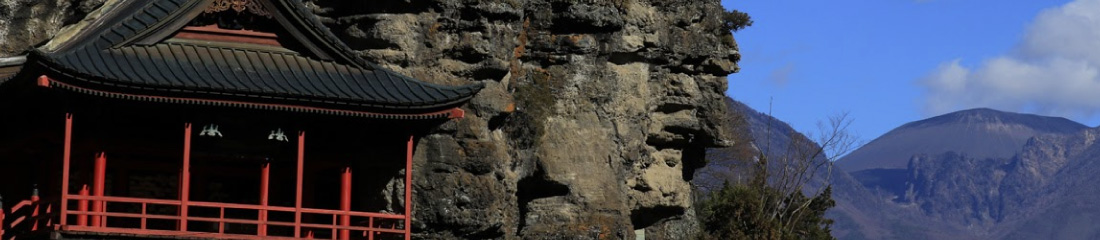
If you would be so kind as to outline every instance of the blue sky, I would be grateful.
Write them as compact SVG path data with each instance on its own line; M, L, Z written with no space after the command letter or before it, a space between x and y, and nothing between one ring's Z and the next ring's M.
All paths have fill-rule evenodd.
M816 122L838 112L847 111L854 120L852 131L866 140L871 140L902 124L957 110L980 107L1066 117L1094 127L1100 120L1100 78L1095 74L1100 67L1100 50L1087 50L1095 47L1100 49L1100 25L1088 21L1100 21L1100 0L1050 1L1020 0L998 1L970 0L843 0L821 1L759 0L722 0L726 9L736 9L749 13L755 22L753 26L735 33L742 55L741 72L730 76L728 95L760 111L768 112L770 102L772 114L803 132L813 132Z

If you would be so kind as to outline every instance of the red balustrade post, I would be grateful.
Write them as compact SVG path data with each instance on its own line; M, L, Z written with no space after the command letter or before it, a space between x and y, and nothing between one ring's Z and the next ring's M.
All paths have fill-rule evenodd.
M141 203L141 213L142 217L140 220L140 229L143 230L147 229L147 222L148 218L147 211L147 203Z
M84 214L77 214L77 221L76 226L88 226L88 215ZM83 212L88 212L88 200L84 199L80 199L78 202L78 211ZM79 196L83 197L87 197L89 194L89 188L85 183L82 187L78 194Z
M350 227L350 217L349 213L351 209L352 175L350 167L345 167L342 174L341 195L341 209L343 212L341 215L341 226L346 227ZM339 240L346 240L350 239L350 231L345 228L339 231Z
M67 214L68 210L67 207L69 191L69 183L70 161L71 149L72 127L72 119L73 117L71 113L66 113L65 118L64 141L63 145L62 174L60 203L60 210L59 221L62 226L67 225Z
M190 156L192 124L190 123L185 123L184 144L182 164L180 175L179 191L179 195L181 203L179 207L179 230L185 232L187 231L188 208L190 185Z
M261 209L259 213L260 220L259 218L260 223L258 227L258 235L262 237L267 236L267 230L268 212L267 208L269 204L269 187L270 167L270 163L263 163L261 170L261 180L260 199Z
M32 226L31 227L31 231L37 231L39 223L38 214L39 216L39 205L37 201L33 201L35 202L29 206L31 206L33 210L31 215L30 218Z
M224 234L225 232L225 224L226 226L225 217L225 207L220 207L219 219L218 224L219 234Z
M1 195L0 198L0 239L4 239L4 233L7 227L7 225L3 223L5 222L5 213L6 211L3 206L3 199Z
M298 139L297 161L296 192L294 236L295 237L301 237L301 219L302 201L304 158L304 151L305 131L300 131ZM312 232L310 234L312 237Z
M45 214L48 215L52 214L53 212L52 207L53 203L47 202L46 205ZM45 224L46 227L53 227L53 219L47 216Z
M411 232L412 194L412 177L413 173L412 168L413 150L414 144L412 135L410 135L407 144L405 179L405 212L404 217L405 229L405 240L411 240Z
M374 237L375 233L373 230L369 230L364 233L368 236L368 240L374 240ZM368 220L368 228L374 229L374 217L369 217Z
M96 155L94 170L93 188L92 189L94 197L104 197L106 162L105 153L102 152ZM102 215L93 215L91 218L91 226L96 227L104 227L105 225L104 221L106 217ZM91 201L93 213L99 213L106 212L104 208L106 203L103 201Z
M39 191L36 184L32 190L32 194L30 199L32 203L30 206L32 207L32 213L30 218L32 225L31 230L34 231L38 230L39 220L38 218L40 210L40 202Z

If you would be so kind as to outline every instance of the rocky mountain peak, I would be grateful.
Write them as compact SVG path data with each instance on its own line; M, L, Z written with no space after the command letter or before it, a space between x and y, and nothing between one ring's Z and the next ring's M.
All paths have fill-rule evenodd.
M983 128L992 132L1009 132L1030 129L1043 132L1062 133L1072 133L1080 130L1086 128L1086 126L1062 117L1052 117L1021 113L1006 112L989 108L976 108L974 109L962 110L906 124L898 128L913 128L930 127L954 124Z
M1069 228L1082 229L1071 224L1049 224L1045 221L1067 222L1059 219L1050 219L1055 214L1065 214L1073 197L1064 200L1058 195L1074 189L1094 187L1081 179L1090 179L1098 170L1090 159L1100 155L1094 143L1100 131L1063 118L1006 112L985 108L955 112L906 124L895 129L852 153L839 163L867 189L878 195L870 198L882 199L889 210L876 210L868 215L878 217L908 215L909 229L933 223L942 224L934 231L951 233L949 239L1003 239L1007 236L1012 239L1043 238L1044 234L1057 233ZM862 222L859 227L875 226L876 220ZM1028 224L1059 227L1022 227Z
M1006 112L987 108L979 108L954 112L906 124L892 130L838 161L838 166L849 172L878 169L905 169L909 158L917 154L938 154L951 151L965 153L969 156L980 159L989 157L1010 158L1032 137L1050 134L1066 134L1075 133L1089 128L1081 124L1061 117L1051 117L1028 114Z

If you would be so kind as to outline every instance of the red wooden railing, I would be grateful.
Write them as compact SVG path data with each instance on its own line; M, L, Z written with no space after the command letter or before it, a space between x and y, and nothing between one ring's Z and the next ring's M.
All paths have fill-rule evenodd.
M5 209L0 205L0 239L15 239L14 235L21 233L35 232L41 230L46 230L53 225L52 220L55 215L53 212L53 204L49 201L43 201L33 196L31 200L24 200L16 204L9 209ZM7 217L15 217L8 222L9 219L4 219Z
M340 231L347 231L357 238L372 239L383 234L395 237L405 235L404 226L398 225L406 219L404 215L333 210L286 207L189 201L187 207L218 209L218 217L187 216L187 221L213 223L217 225L216 231L200 231L192 229L181 229L177 226L173 229L150 229L148 225L149 220L181 221L182 217L176 214L154 214L149 212L150 205L179 207L183 205L181 200L150 199L122 197L70 195L68 199L81 205L85 202L99 203L104 205L104 211L69 210L68 214L78 218L89 217L93 218L102 217L101 225L75 225L61 226L61 230L103 233L111 233L219 238L244 239L290 239L303 238L307 236L280 236L267 232L262 232L271 226L292 227L297 232L304 232L311 235L312 232L331 232L330 239L337 239ZM297 222L292 220L284 221L274 221L265 217L279 212L284 213L304 214L314 216L327 216L314 219L332 219L327 223L317 223ZM254 234L226 233L226 224L254 225L258 231ZM137 204L141 205L139 213L116 211L112 211L110 206L116 204ZM226 216L226 210L237 211L243 210L268 213L258 214L252 218ZM121 219L134 219L140 221L136 227L123 227L119 224L113 225L108 223ZM345 224L339 219L349 219L353 217L367 219L365 224Z
M217 209L218 217L210 217L188 216L186 221L214 223L217 227L215 231L201 231L193 229L179 229L179 221L183 218L177 214L154 214L149 211L150 206L168 206L178 208L182 206L182 201L174 200L104 196L89 196L87 190L82 190L79 195L68 195L67 200L78 205L77 210L70 210L59 219L76 218L76 224L64 225L54 224L54 220L59 214L53 213L56 202L36 199L22 201L7 209L0 210L0 240L15 239L16 236L46 230L58 230L75 232L132 234L229 239L289 239L314 238L315 233L329 232L327 239L340 239L344 237L356 239L373 239L377 237L400 238L407 233L404 224L405 216L393 214L272 206L189 201L187 207ZM299 222L294 220L276 221L267 218L272 215L279 213L314 216L313 220L327 220L327 222ZM226 233L226 224L255 225L256 233ZM151 229L148 223L151 219L177 222L174 229ZM234 211L257 211L255 218L239 217L232 217L225 214L227 210ZM124 208L109 207L117 204L131 204L140 205L140 212L117 211ZM280 227L289 227L295 229L282 235L267 232L271 226ZM127 219L135 220L140 223L135 226L109 223ZM88 204L102 206L101 210L88 210ZM356 224L347 223L351 218L366 219ZM305 233L296 237L293 233ZM96 221L87 221L90 219L100 219Z
M305 142L305 131L299 132L298 139L295 199L295 207L270 206L268 201L270 172L268 163L261 166L261 184L260 205L205 202L190 200L190 152L192 128L190 122L184 125L182 165L180 172L179 200L155 199L105 196L106 155L102 152L96 155L91 190L84 184L78 194L72 194L69 189L72 133L73 119L72 114L66 114L61 183L62 192L58 201L39 201L36 189L31 200L18 203L9 211L5 211L0 202L0 240L12 239L18 235L45 230L56 230L94 234L123 234L242 239L283 239L314 238L317 233L330 232L329 239L342 239L363 238L372 240L379 236L397 239L411 240L412 188L412 160L414 140L411 135L407 141L406 161L404 214L388 214L351 211L352 194L351 167L345 168L341 177L340 210L311 209L303 207L303 178ZM255 233L227 233L227 224L255 226ZM202 227L189 228L188 222L203 222L216 224L216 230L210 231ZM173 227L163 228L150 228L149 220L174 222ZM217 209L217 217L211 217L190 211L191 208L206 209ZM150 213L150 205L173 208L174 213ZM118 210L131 208L109 207L119 205L140 205L140 212ZM273 220L272 215L281 213L293 215L292 220ZM292 228L291 234L272 232L270 227ZM255 216L248 214L226 214L227 211L255 211ZM462 111L456 109L457 114L451 117L462 117ZM69 218L75 218L75 222L69 222ZM17 216L13 221L5 220ZM136 221L140 224L126 224ZM59 213L54 214L53 206Z

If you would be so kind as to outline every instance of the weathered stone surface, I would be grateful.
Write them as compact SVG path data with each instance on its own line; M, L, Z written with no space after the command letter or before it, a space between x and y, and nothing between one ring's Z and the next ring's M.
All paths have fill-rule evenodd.
M414 164L414 215L415 239L487 238L504 239L630 239L643 232L648 239L683 239L697 232L689 182L694 170L703 165L703 149L727 144L726 75L736 71L739 54L728 33L720 30L720 1L671 0L665 1L627 0L605 1L547 0L390 0L356 1L313 0L306 3L335 33L367 59L408 75L438 84L485 83L487 87L466 106L467 118L447 122L418 140ZM49 1L8 1L0 3L0 55L15 55L52 36L64 24L78 21L96 1L53 0ZM396 178L384 193L390 211L402 211L403 187Z

